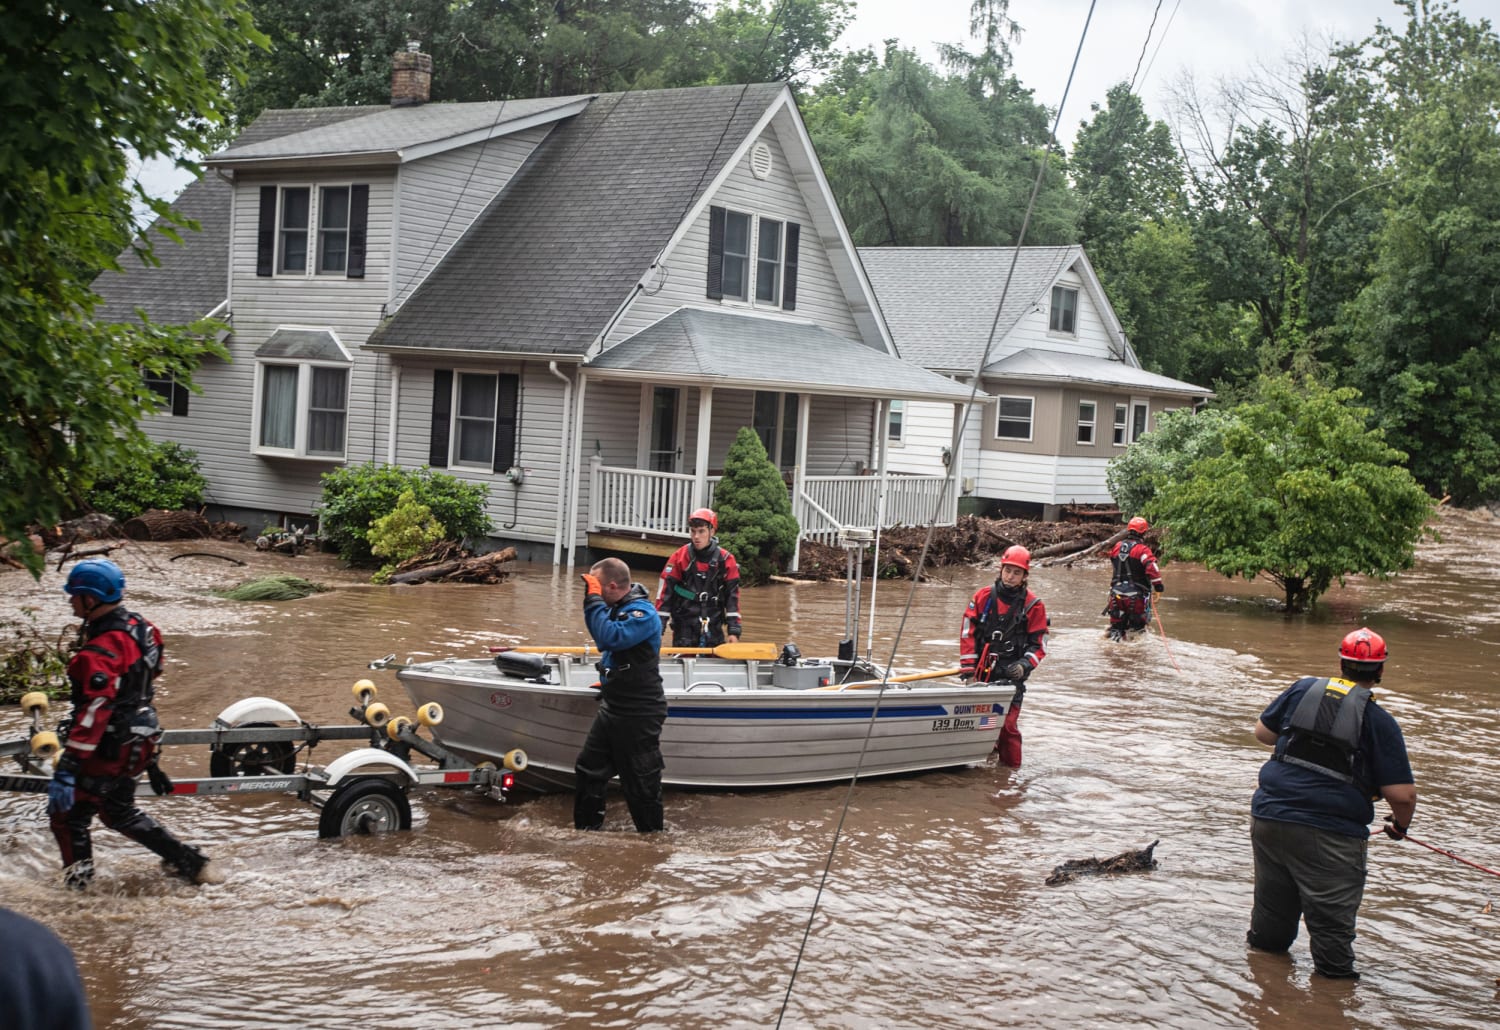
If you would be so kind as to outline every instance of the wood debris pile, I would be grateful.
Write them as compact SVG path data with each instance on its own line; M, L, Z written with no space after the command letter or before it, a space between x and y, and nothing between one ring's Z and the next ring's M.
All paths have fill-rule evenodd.
M1033 561L1050 556L1080 554L1123 534L1118 524L1094 521L1043 522L1025 519L992 519L961 515L953 527L934 527L926 559L926 568L992 564L1006 548L1018 543L1032 551ZM928 537L928 528L899 527L881 533L879 544L881 578L912 578ZM847 559L845 550L808 541L802 545L800 567L794 578L816 580L844 579L847 573ZM872 575L873 555L868 546L863 553L863 574L867 579Z
M477 556L454 541L441 541L425 551L397 565L387 581L393 584L410 584L424 582L456 582L494 584L502 582L511 572L506 566L517 558L517 552L512 546Z

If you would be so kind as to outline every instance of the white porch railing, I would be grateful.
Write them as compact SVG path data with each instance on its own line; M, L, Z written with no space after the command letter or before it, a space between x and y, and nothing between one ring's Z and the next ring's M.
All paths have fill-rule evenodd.
M593 464L590 469L590 531L660 534L687 537L687 518L693 507L693 476ZM801 529L802 538L837 546L842 529L875 529L881 479L874 476L810 476L804 480L804 494L793 498L793 512ZM883 530L898 525L925 526L937 510L936 525L954 525L958 504L952 490L943 493L948 479L934 476L892 475L888 477ZM709 507L720 477L708 477ZM936 508L939 496L944 494L941 508Z

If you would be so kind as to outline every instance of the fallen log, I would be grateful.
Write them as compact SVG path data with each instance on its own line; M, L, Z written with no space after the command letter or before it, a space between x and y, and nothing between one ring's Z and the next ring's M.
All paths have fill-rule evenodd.
M1107 549L1124 538L1129 529L1121 529L1120 531L1105 539L1089 545L1065 558L1056 558L1045 563L1049 566L1056 565L1070 566L1076 561L1094 552Z
M65 551L59 555L57 565L58 571L68 561L94 557L107 556L120 545L111 545L76 551Z
M410 584L437 581L480 583L498 583L507 577L510 570L502 567L517 558L515 548L508 547L484 555L450 558L431 564L414 566L409 562L389 576L388 582L395 584ZM437 552L445 556L456 553L463 554L459 549L449 547Z
M129 539L141 541L160 541L203 538L211 534L211 528L207 520L199 513L179 510L173 511L151 509L123 523L123 532Z

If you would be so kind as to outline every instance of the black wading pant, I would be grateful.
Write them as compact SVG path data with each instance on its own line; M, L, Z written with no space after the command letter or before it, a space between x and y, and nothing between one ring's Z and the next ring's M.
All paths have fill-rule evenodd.
M72 809L49 816L51 829L58 843L68 886L83 887L91 880L94 872L90 825L96 813L104 825L153 851L185 878L194 878L207 860L199 850L183 843L134 804L135 777L124 775L109 776L79 775Z
M660 734L665 718L665 703L659 712L644 714L620 714L613 711L602 701L575 766L576 782L574 817L575 829L600 830L604 824L607 785L610 779L618 774L635 827L640 832L661 831L664 827L663 799L661 781L664 764L659 745Z
M1274 952L1287 952L1297 935L1299 915L1306 923L1314 969L1321 975L1338 978L1355 976L1353 944L1357 917L1366 878L1368 838L1356 838L1300 824L1253 818L1251 830L1255 872L1254 904L1246 942L1253 948Z

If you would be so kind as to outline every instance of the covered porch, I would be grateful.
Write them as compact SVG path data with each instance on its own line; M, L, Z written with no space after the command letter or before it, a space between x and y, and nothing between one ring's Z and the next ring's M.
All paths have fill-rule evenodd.
M782 473L802 539L837 545L846 531L886 529L898 525L952 525L957 517L957 485L945 467L928 475L887 472L891 400L940 400L953 405L955 427L970 396L969 388L815 326L685 309L604 353L582 368L573 438L595 440L595 453L576 464L582 482L571 492L577 515L571 523L584 531L591 545L655 553L669 540L675 546L687 537L687 515L697 507L712 507L726 453L741 426L752 426ZM634 463L604 451L598 431L606 416L585 423L584 410L618 406L601 398L634 403L629 415L638 440Z

